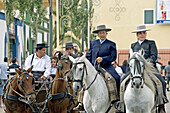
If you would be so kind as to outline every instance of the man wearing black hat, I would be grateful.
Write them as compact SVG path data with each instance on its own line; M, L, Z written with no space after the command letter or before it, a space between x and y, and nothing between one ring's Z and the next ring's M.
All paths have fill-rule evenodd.
M40 78L44 80L46 79L49 74L50 76L50 72L51 62L50 57L46 55L46 48L49 47L45 45L47 44L41 43L39 44L37 44L36 51L37 52L27 57L25 61L25 68L26 70L32 66L33 66L32 71L30 74L30 75L35 76L33 77L37 80Z
M115 79L117 84L117 88L119 92L120 82L120 77L115 70L111 63L116 60L117 56L116 44L115 43L111 41L106 38L109 31L110 31L112 30L108 28L107 29L105 25L99 25L98 27L97 25L97 30L93 31L93 33L96 33L100 39L95 40L90 43L90 48L87 53L86 56L89 61L94 65L94 64L96 60L99 64L100 62L100 66L110 73Z
M65 48L66 53L64 53L66 54L61 57L66 57L68 55L72 56L73 58L77 58L78 56L74 54L73 53L75 45L74 47L72 42L66 42L65 45L66 46L61 48Z

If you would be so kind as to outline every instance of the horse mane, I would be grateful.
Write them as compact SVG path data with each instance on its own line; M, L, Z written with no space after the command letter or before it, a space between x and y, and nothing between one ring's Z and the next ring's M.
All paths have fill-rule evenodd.
M154 82L152 78L152 77L156 75L154 74L158 74L157 70L156 69L152 63L148 62L147 62L145 58L139 54L137 54L137 59L140 61L144 63L144 74L143 72L144 83L152 90L155 95L156 91L156 85L155 87Z

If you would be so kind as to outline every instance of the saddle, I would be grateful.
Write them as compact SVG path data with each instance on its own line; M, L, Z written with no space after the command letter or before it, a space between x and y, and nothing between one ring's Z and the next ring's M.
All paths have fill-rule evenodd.
M110 100L112 103L112 101L116 101L120 99L119 98L117 88L116 81L109 72L108 73L105 69L101 68L100 67L100 71L98 71L100 75L101 75L105 82L107 86Z

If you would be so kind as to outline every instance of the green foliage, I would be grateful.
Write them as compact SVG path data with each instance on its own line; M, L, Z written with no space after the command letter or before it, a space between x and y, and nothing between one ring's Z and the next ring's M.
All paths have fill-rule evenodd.
M7 20L6 18L7 24L8 26L13 22L15 14L16 14L16 10L19 10L20 16L20 21L24 22L25 18L25 16L24 18L26 11L28 15L29 13L30 21L30 25L32 28L32 30L34 38L38 37L37 36L38 30L38 25L40 25L46 13L45 7L44 9L42 5L42 0L5 0L3 1L5 6L6 16Z
M73 3L73 5L71 2L67 3L67 7L70 4L71 7L67 8L64 7L64 3L63 0L61 0L59 1L60 5L59 11L60 13L60 18L59 16L60 22L60 44L63 43L63 39L65 41L69 41L65 39L68 37L72 37L64 34L67 33L69 31L71 31L73 35L72 38L72 41L78 45L81 49L81 45L80 41L82 38L82 29L84 29L84 37L86 46L87 48L88 41L87 43L88 27L88 18L90 21L90 29L91 31L92 22L91 20L93 16L94 11L92 3L92 0L88 0L90 1L90 6L88 6L87 0L74 0ZM69 27L68 25L70 20L71 24ZM62 18L64 17L63 16L67 15L67 18ZM67 20L68 21L62 21L63 19ZM71 19L68 18L69 16ZM81 7L80 5L81 3ZM73 37L74 36L76 37Z

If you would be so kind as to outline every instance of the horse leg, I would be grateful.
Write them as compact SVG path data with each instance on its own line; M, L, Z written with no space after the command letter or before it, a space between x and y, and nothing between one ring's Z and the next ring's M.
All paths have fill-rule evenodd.
M126 107L126 113L134 113L134 112L130 110Z
M84 108L87 113L94 113L92 109L92 104L91 103L90 96L86 90L84 93L83 102Z

